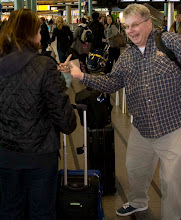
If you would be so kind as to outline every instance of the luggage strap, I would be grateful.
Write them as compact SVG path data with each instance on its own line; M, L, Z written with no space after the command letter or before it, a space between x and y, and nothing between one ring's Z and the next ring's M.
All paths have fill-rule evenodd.
M102 58L105 62L107 60L105 59L100 55L96 54L91 53L93 54L90 54L91 57L92 55L91 59L94 59L94 57Z

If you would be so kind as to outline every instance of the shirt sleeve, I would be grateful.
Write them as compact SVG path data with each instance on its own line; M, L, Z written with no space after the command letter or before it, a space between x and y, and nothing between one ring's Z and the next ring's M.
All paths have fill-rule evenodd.
M102 92L112 93L124 87L123 73L121 70L121 59L120 56L118 60L115 64L111 72L105 75L94 75L86 74L85 72L84 78L82 82L88 86L96 90L98 90Z

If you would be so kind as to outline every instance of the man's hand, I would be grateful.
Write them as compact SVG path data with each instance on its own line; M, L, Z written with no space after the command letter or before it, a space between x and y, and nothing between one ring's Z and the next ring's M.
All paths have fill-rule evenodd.
M76 78L80 80L83 80L84 76L84 73L79 69L81 68L78 68L71 60L70 62L71 67L70 70L71 74L73 78Z
M69 63L69 62L71 58L72 54L70 54L67 58L65 62L64 63L60 63L58 67L58 70L63 73L69 73L70 72Z

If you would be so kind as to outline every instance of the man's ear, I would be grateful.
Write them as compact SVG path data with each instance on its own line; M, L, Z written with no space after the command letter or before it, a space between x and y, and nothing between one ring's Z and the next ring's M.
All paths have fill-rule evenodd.
M152 20L150 18L148 21L149 28L152 30L153 29Z

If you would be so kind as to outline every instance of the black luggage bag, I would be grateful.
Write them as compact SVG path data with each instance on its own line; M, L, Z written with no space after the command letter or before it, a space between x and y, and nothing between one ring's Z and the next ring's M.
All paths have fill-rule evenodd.
M115 182L115 158L114 137L114 129L111 124L102 129L89 129L88 127L88 159L89 169L96 169L100 170L101 174L101 184L103 192L103 195L112 194L116 193Z
M110 102L110 96L109 94L105 94L98 91L94 90L91 88L88 87L75 94L75 103L78 104L83 104L87 105L87 127L92 129L103 128L107 125L111 123L111 116L112 106ZM83 119L82 112L81 110L78 110L79 115L81 123L81 125L84 125Z
M100 171L96 170L87 170L87 137L86 116L86 105L77 105L76 108L80 108L83 110L84 118L84 170L67 170L66 147L66 137L64 134L64 170L61 170L58 177L58 182L57 199L56 204L57 220L98 220L102 220L104 216L102 207L100 181L101 176Z
M88 69L91 71L101 72L102 70L104 73L104 69L106 65L108 59L109 47L110 47L107 43L104 48L105 49L98 48L93 51L93 53L91 53L88 59L87 64Z
M97 48L97 50L96 48L92 54L91 52L89 59L88 57L87 65L89 70L91 71L95 71L99 69L100 67L101 62L104 58L103 57L103 51L104 53L103 49Z

